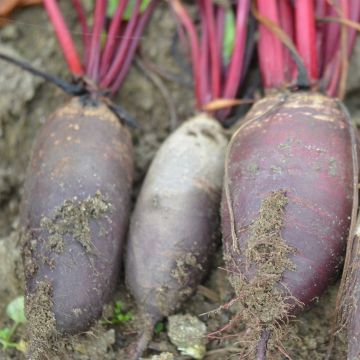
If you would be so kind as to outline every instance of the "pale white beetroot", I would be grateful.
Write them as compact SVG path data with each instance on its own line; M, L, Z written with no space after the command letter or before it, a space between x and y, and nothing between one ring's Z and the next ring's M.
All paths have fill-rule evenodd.
M126 282L138 305L145 319L143 343L138 347L143 349L151 334L153 325L164 316L171 314L191 295L206 273L211 255L218 241L219 209L225 151L227 140L219 123L205 114L201 114L183 123L164 143L155 157L145 178L131 221L125 263Z

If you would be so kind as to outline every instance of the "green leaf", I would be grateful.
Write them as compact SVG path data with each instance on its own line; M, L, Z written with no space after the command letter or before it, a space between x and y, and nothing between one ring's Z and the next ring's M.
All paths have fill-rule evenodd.
M164 331L165 330L165 326L163 322L159 322L155 325L154 330L156 334L158 334Z
M121 314L122 312L123 305L122 301L119 300L115 302L114 307L114 311L115 315Z
M9 341L11 339L9 339L11 331L9 328L5 327L5 328L0 329L0 339L1 339L5 341Z
M104 324L109 324L116 325L121 324L125 322L131 321L133 317L131 313L129 312L123 312L123 304L120 300L115 302L114 307L114 312L113 317L102 322Z
M25 323L26 319L24 311L24 296L20 296L15 299L8 304L6 308L6 313L14 322L18 324Z
M109 18L113 17L118 6L120 0L109 0L108 3L107 11L107 15Z
M107 15L110 19L111 18L113 17L119 4L119 0L109 0L108 3L107 11ZM128 4L124 12L123 16L123 20L128 20L131 18L135 4L135 0L129 0ZM150 4L151 0L142 0L140 7L140 12L144 12L148 6Z
M223 60L226 66L229 62L231 57L234 49L236 33L236 22L234 13L232 9L228 8L226 11L225 16L224 28L223 55Z

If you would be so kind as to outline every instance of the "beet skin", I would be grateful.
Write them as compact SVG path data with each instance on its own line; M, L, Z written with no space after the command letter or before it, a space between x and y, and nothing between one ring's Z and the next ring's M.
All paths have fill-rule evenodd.
M199 116L187 121L172 134L161 147L153 160L142 187L131 221L125 263L126 282L142 312L148 318L150 326L160 319L176 310L182 302L190 296L205 274L209 264L209 259L215 248L218 232L220 199L223 175L223 163L227 141L220 125L213 119L201 113Z
M316 301L338 274L341 268L351 220L354 197L354 175L353 163L354 133L347 114L340 102L317 93L298 92L270 95L255 104L241 128L234 134L228 149L225 170L224 189L222 203L222 225L225 259L231 274L231 279L240 301L253 315L253 323L258 322L259 329L271 329L275 321L281 322L286 313L295 313L301 308L300 304L307 306ZM258 292L261 287L265 300L261 303L261 296L257 293L255 302L246 304L246 295L251 293L250 286ZM271 302L280 292L288 299L284 304ZM268 260L271 255L274 261L271 265ZM262 308L267 308L266 313L260 314ZM257 269L262 269L264 274L257 273ZM271 283L274 278L279 280Z
M104 104L96 103L84 103L85 100L74 99L70 103L56 111L41 128L37 138L33 155L27 175L22 210L22 225L24 233L24 258L26 281L26 308L28 317L36 319L39 312L44 311L44 288L49 298L47 302L53 314L47 314L48 321L56 320L54 324L57 331L65 333L76 333L88 329L92 322L100 316L104 304L108 301L115 288L118 277L123 239L127 228L132 178L132 148L131 139L128 131Z

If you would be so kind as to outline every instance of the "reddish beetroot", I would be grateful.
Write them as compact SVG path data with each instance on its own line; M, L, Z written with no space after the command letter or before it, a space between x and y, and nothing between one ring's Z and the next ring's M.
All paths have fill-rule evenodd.
M233 136L228 147L222 204L222 222L224 253L230 279L236 292L239 314L235 319L245 320L254 331L253 341L258 340L257 359L265 359L267 341L272 332L278 332L281 324L304 307L311 305L337 276L340 271L356 199L357 157L354 130L346 110L340 101L313 91L274 91L253 106L244 123ZM282 36L289 43L295 39L299 54L296 54L298 73L286 49L267 27L260 25L259 56L265 88L274 88L288 81L294 81L297 74L309 76L301 83L305 84L320 78L328 82L327 91L332 95L338 88L340 73L329 74L340 66L340 45L319 71L315 39L316 34L314 2L304 1L293 3L286 1L280 7L276 2L258 0L259 13L257 18L277 33L283 29ZM294 31L289 25L293 20L296 25ZM297 50L291 44L293 55ZM354 37L352 32L350 38L351 45Z
M281 308L278 295L285 296L307 306L316 300L337 275L343 260L343 256L349 230L353 201L354 183L352 135L353 129L347 113L339 102L320 94L299 92L269 96L257 103L247 116L247 121L234 135L230 143L226 163L226 174L222 210L222 223L225 257L230 271L235 272L231 277L239 298L245 286L254 287L254 297L258 286L267 286L272 289L269 293L263 292L267 300L261 307L261 311L257 310L263 300L255 301L251 306L252 297L246 300L253 309L248 312L254 312L259 326L271 327L273 320L280 320L291 312L298 310L291 301ZM244 278L241 282L236 274L240 271Z

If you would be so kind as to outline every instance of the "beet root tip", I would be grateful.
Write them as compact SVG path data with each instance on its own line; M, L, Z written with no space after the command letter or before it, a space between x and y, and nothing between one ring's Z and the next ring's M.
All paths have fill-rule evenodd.
M256 360L265 360L266 358L267 346L270 334L268 330L264 329L263 329L261 333L260 339L258 342L256 350Z

